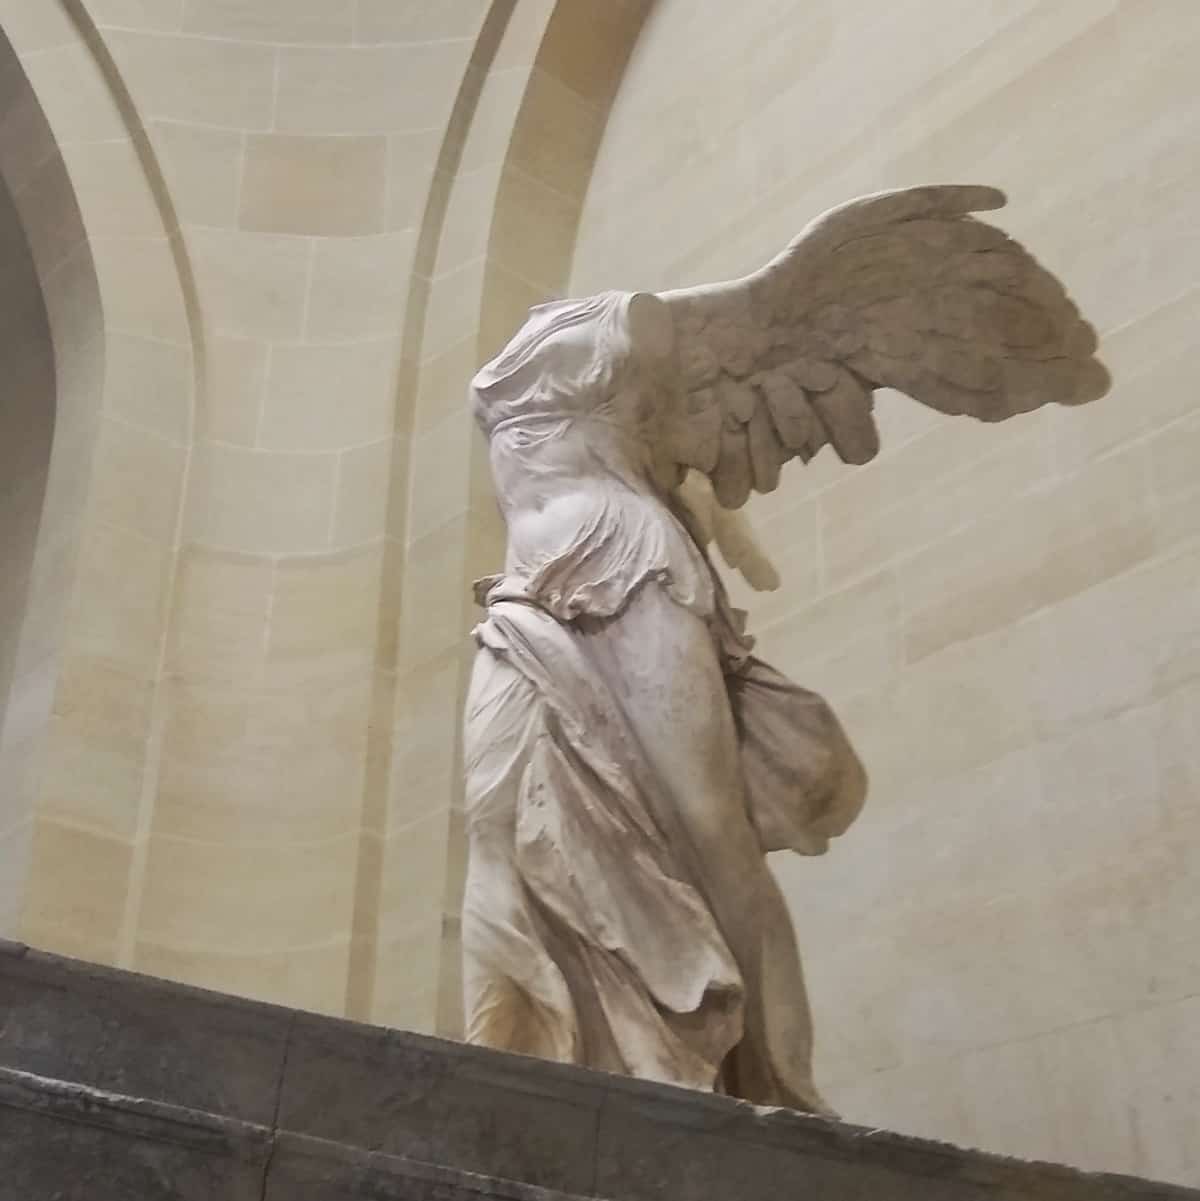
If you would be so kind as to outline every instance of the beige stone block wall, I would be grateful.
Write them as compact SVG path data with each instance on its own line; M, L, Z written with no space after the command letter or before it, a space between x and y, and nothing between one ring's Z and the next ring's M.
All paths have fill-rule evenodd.
M412 664L400 660L414 398L431 269L413 275L421 241L436 256L449 174L434 175L461 151L466 121L451 122L482 39L490 55L514 5L470 0L448 7L209 0L2 0L0 22L21 60L0 91L0 177L15 196L49 317L58 374L58 416L30 588L37 596L14 659L29 686L7 727L1 785L22 787L33 823L0 829L3 854L33 862L26 887L13 872L7 929L46 947L313 1008L434 1026L439 989L450 793L421 798L394 735L430 717L395 682ZM462 564L473 538L464 519L450 548L453 619L415 588L404 629L432 631L457 662L465 637ZM443 690L438 715L454 738L457 693ZM425 466L454 478L455 445ZM477 321L470 307L445 314L466 333Z
M150 496L169 505L172 486L169 452L160 464L153 451L163 440L129 421L117 398L122 378L105 379L104 302L127 315L118 281L100 271L77 203L80 192L96 194L98 162L103 162L121 196L133 196L115 129L120 115L95 62L82 52L79 31L60 9L43 6L17 14L9 4L0 13L0 73L6 81L0 135L0 172L32 261L33 304L45 305L44 346L53 356L53 391L22 414L17 395L5 395L5 408L22 426L4 444L42 461L44 483L27 568L24 621L7 626L4 639L15 652L0 750L0 789L6 813L21 819L5 836L6 932L108 961L115 957L133 851L130 815L136 808L147 747L147 663L143 647L155 637L164 558L146 518L122 499L118 482L143 466ZM142 236L141 217L132 211L128 227L100 217L96 244ZM17 545L5 540L5 569L22 570ZM80 168L80 191L71 184L68 158ZM135 386L138 372L125 370L124 385ZM72 96L54 94L69 79ZM124 333L142 334L132 319Z
M200 398L188 477L181 560L171 599L161 696L161 756L126 954L135 966L258 996L364 1017L371 1016L381 851L387 833L378 793L390 767L399 580L402 576L409 413L402 344L414 250L435 161L485 7L468 3L471 18L447 34L436 10L396 31L352 3L233 4L223 0L186 0L173 14L96 5L96 24L157 157L195 283L197 318L204 340ZM400 864L429 862L426 846L401 846Z
M1200 1075L1197 782L1200 771L1200 501L1196 398L1184 367L1195 352L1200 245L1194 236L1200 108L1192 77L1200 27L1189 1L872 4L726 4L660 0L648 21L609 119L583 217L570 289L676 286L742 272L762 262L826 205L878 188L945 180L999 184L1012 200L999 220L1062 274L1098 328L1117 383L1112 396L1082 411L1041 412L1001 428L967 427L886 395L879 405L886 449L870 467L792 466L777 494L753 501L750 511L785 580L784 592L755 598L735 584L768 659L833 700L871 769L873 793L859 825L823 860L778 859L808 967L817 1019L819 1075L832 1099L852 1120L1085 1165L1200 1183L1194 1126Z

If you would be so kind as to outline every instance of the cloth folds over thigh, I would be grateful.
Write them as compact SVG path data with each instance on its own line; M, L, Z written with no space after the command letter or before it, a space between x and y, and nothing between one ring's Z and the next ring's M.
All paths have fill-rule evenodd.
M494 599L476 633L480 646L467 705L464 740L470 856L463 914L464 984L469 1041L702 1089L725 1088L732 1050L764 1080L779 1078L795 1087L759 1088L764 1097L808 1098L810 1034L800 971L774 978L750 943L794 938L789 921L760 896L763 920L778 925L730 946L730 902L711 863L697 853L696 833L670 803L690 786L670 773L685 747L665 756L639 742L620 697L626 675L644 672L642 661L667 622L702 621L648 582L616 618L564 623L534 603ZM748 642L717 622L709 624L717 692L703 703L730 704L729 754L738 757L737 800L749 822L741 882L767 870L758 855L782 848L817 855L854 820L865 795L865 773L826 702L749 654ZM772 1023L787 1031L782 1047L766 1027Z
M467 706L464 747L470 856L463 920L468 1040L699 1088L714 1088L725 1057L742 1037L743 986L736 964L701 894L682 871L652 813L641 755L618 702L586 656L597 638L622 638L621 621L585 640L533 604L499 602L476 632L481 645Z

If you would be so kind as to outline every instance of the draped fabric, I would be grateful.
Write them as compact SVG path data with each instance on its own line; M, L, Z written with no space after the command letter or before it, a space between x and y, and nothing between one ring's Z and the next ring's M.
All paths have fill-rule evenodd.
M700 1088L724 1088L723 1067L744 1034L746 990L767 988L766 980L745 981L706 900L709 886L655 812L670 783L656 778L609 682L605 663L621 658L656 623L682 616L658 582L647 582L621 616L572 627L530 603L497 600L476 633L481 646L468 701L465 750L471 855L464 913L467 1031L469 1041ZM759 853L787 847L816 854L854 818L862 799L861 771L831 712L818 697L792 684L759 660L746 653L728 665L728 697L740 742L727 750L745 764L746 804L760 838ZM786 1053L777 1064L742 1065L740 1075L783 1079L780 1096L755 1099L822 1108L808 1077L790 1080ZM803 1007L804 996L771 997L778 1006Z

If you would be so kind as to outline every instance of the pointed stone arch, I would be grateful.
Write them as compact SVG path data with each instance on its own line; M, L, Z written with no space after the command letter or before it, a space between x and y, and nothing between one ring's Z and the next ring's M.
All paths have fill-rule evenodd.
M0 5L0 75L4 107L0 130L0 176L20 222L44 308L53 366L53 422L22 621L8 632L15 645L9 697L0 731L0 783L8 826L0 857L10 892L0 912L7 932L32 943L97 961L119 962L138 874L138 846L155 769L156 711L197 387L203 364L190 275L174 215L137 114L92 22L78 0L50 0L35 6L4 0Z

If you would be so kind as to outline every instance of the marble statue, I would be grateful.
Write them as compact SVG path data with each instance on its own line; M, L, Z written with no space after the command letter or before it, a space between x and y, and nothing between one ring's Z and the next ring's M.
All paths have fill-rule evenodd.
M463 918L466 1035L471 1042L816 1112L830 1112L811 1079L811 1020L791 922L764 854L781 849L817 855L856 818L866 793L865 771L828 705L757 658L705 550L712 537L755 586L773 587L774 573L734 514L752 492L773 490L788 459L808 460L828 443L847 464L867 463L879 450L872 391L892 387L939 411L995 422L1051 402L1077 405L1105 394L1109 376L1093 356L1097 338L1055 279L1008 235L971 215L1004 205L1003 193L981 186L933 186L868 196L827 212L762 269L740 280L655 294L614 292L535 306L514 338L471 382L508 534L505 572L476 586L487 616L474 632L479 647L466 707L464 737L469 857Z

